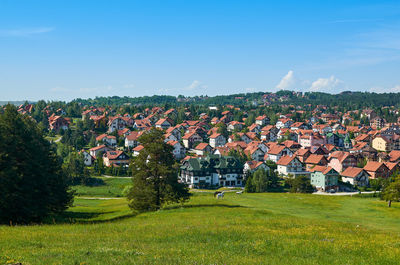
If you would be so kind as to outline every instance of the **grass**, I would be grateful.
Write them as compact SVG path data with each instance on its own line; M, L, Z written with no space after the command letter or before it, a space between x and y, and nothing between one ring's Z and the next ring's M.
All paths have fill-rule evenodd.
M260 194L247 194L225 193L224 199L220 200L215 199L212 193L196 192L189 203L183 205L171 205L159 211L134 215L128 208L125 198L118 198L106 200L76 198L74 205L63 217L65 222L52 225L18 226L0 226L0 264L11 260L29 264L398 264L400 256L400 204L394 203L391 209L385 203L374 198L327 196L276 193Z
M72 186L76 193L76 196L83 197L122 197L122 192L124 188L132 183L131 178L127 177L125 178L119 177L117 178L95 177L103 180L104 185L94 186L86 186L82 185Z

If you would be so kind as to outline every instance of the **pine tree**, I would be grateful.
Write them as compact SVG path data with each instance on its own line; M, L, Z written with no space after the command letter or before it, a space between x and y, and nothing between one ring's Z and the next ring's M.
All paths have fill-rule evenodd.
M34 121L30 117L20 115L14 106L8 104L4 113L0 117L0 222L26 223L33 222L40 222L49 215L59 213L65 210L72 203L73 193L68 191L68 187L67 180L63 173L61 166L61 162L54 149L44 137Z
M153 129L140 137L139 142L145 147L131 165L132 175L132 187L128 195L129 205L132 209L140 211L148 211L160 209L164 204L176 202L183 202L189 199L190 194L186 185L178 182L178 168L175 163L172 153L172 147L164 142L163 132L157 129Z

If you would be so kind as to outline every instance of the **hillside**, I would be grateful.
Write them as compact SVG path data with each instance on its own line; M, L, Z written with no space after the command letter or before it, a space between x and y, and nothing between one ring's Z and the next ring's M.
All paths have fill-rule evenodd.
M288 194L244 194L226 193L224 200L216 200L210 192L196 192L189 204L182 206L172 205L158 212L147 213L134 216L129 210L124 198L101 199L79 198L75 200L75 204L58 224L38 226L0 226L0 264L12 260L28 264L236 264L396 264L400 255L399 245L400 229L400 205L396 204L391 208L387 208L385 202L372 198ZM97 191L86 191L97 196ZM121 185L113 183L107 185Z

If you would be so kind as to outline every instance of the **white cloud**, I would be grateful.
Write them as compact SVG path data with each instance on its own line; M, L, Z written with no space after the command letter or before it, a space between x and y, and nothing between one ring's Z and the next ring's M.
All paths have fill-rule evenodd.
M194 80L190 85L184 88L184 90L188 91L192 91L196 89L203 89L207 88L207 86L203 84L203 83L198 80Z
M311 84L310 91L320 91L327 92L338 93L340 89L344 88L344 84L343 81L339 80L339 79L332 75L331 77L327 78L320 78L315 81Z
M41 34L50 32L55 30L55 28L53 27L41 27L37 28L33 28L17 29L6 29L0 30L0 36L7 37L27 37L33 35Z
M298 81L294 75L294 73L291 69L281 80L277 86L275 87L280 90L290 89L294 89Z

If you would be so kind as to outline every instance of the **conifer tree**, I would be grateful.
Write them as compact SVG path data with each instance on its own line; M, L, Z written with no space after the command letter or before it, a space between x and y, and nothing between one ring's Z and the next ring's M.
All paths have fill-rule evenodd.
M145 147L136 158L131 165L132 177L132 187L128 195L129 205L132 209L140 211L148 211L160 209L164 204L176 202L183 202L189 199L190 194L186 185L178 182L178 168L175 162L172 152L172 146L165 143L162 130L153 129L142 135L138 140Z
M28 116L23 116L17 112L15 106L7 105L4 114L0 115L0 222L26 223L33 222L39 222L50 215L64 211L72 202L73 194L68 191L68 187L67 180L63 173L61 166L61 162L54 149L44 137L33 119Z

